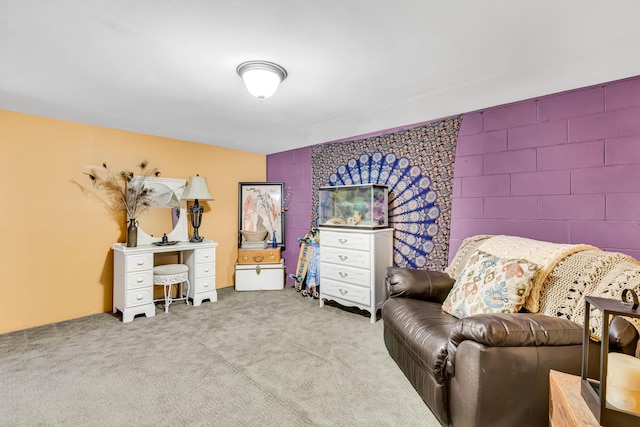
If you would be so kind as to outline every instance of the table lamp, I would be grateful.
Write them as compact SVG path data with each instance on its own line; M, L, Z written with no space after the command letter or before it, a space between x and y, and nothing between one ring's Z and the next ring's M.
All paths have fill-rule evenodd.
M182 200L193 200L194 204L189 209L192 227L193 227L194 231L193 237L190 238L190 242L198 243L203 241L203 238L198 234L198 230L201 225L202 216L204 209L199 203L199 200L214 200L207 186L206 178L197 175L189 178L188 184L180 198Z

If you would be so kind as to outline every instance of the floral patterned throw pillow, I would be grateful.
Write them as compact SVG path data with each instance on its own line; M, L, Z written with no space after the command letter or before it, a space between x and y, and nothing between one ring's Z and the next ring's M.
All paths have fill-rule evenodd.
M475 314L486 313L515 313L519 311L531 290L534 277L538 269L537 265L524 260L505 259L497 258L481 251L476 251L471 257L445 300L443 304L443 310L456 317L461 318Z

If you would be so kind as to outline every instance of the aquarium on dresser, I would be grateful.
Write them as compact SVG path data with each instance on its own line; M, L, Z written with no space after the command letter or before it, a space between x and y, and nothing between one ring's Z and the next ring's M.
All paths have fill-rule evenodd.
M319 188L318 225L322 227L333 227L366 228L371 229L388 227L388 187L380 184L358 184L360 185L328 186Z

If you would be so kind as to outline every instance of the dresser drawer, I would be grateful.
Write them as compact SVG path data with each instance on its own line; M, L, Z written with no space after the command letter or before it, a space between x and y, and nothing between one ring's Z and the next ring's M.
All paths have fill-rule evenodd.
M369 288L365 288L356 286L327 279L321 281L321 293L324 294L349 301L366 306L370 305L371 292Z
M196 250L195 259L196 257L196 263L201 263L215 261L215 249L200 249Z
M216 275L215 274L215 263L205 263L203 264L196 264L195 269L195 277L198 278L212 276Z
M144 270L151 270L153 267L153 254L143 254L139 255L131 256L126 257L126 268L127 272L130 272Z
M320 271L322 278L332 279L339 282L344 282L353 284L364 287L370 287L371 276L370 275L370 270L350 267L342 265L336 265L327 263L323 265Z
M153 303L153 288L146 287L148 288L143 288L127 291L126 308L133 307L141 305Z
M330 263L367 269L370 269L370 253L343 249L329 248L325 247L323 243L321 243L321 263Z
M127 273L126 284L126 289L131 289L143 287L148 287L153 285L153 270L146 270L148 271L143 271L131 273Z
M329 232L322 230L321 233L321 246L333 247L336 248L357 250L364 251L370 251L370 239L368 235Z

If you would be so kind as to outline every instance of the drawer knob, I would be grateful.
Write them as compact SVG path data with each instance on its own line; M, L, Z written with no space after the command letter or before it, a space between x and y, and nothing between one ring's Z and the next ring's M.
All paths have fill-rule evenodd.
M348 241L348 239L343 238L339 238L338 241L342 244L346 244Z
M339 274L341 278L346 278L348 275L348 273L342 272L337 273Z
M144 265L144 261L142 260L138 260L136 264L139 266L143 266Z
M139 294L136 296L136 300L138 301L142 301L143 299L143 295Z
M209 253L206 253L202 256L205 258L209 258L210 254L209 256Z
M341 295L345 295L349 292L348 291L341 288L339 288L338 291L339 291Z
M209 271L209 268L205 268L202 270L206 273L210 272Z
M338 258L342 261L344 261L348 259L348 256L344 255L338 255Z
M140 277L138 277L136 281L138 283L142 283L144 282L144 278Z

